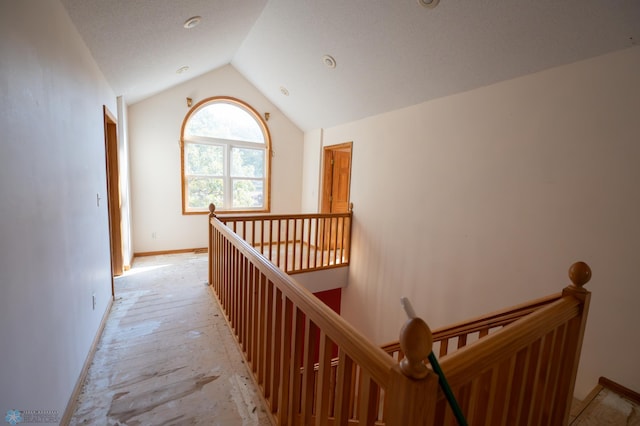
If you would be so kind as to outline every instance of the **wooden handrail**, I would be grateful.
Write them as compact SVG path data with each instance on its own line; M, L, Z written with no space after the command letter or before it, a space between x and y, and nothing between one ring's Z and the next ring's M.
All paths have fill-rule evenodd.
M526 347L576 316L579 311L579 301L563 298L531 314L523 321L518 321L492 334L490 339L481 339L473 344L460 349L441 359L442 368L447 371L447 377L452 387L460 386L471 377L476 374L512 355L512 353L504 351L505 346L516 352Z
M563 293L558 293L507 308L495 311L491 313L436 329L432 330L433 340L437 343L463 337L464 343L458 342L458 348L465 347L471 334L478 333L478 338L485 337L490 333L532 313L541 308L561 298ZM399 341L392 341L381 346L384 351L392 355L400 350ZM448 353L452 348L448 345L441 345L440 358Z
M215 215L222 223L237 222L249 222L259 220L268 220L266 219L274 220L297 219L329 218L338 217L343 217L347 218L352 216L352 212L348 212L344 213L317 213L295 214L282 214L278 215L270 214L244 215Z

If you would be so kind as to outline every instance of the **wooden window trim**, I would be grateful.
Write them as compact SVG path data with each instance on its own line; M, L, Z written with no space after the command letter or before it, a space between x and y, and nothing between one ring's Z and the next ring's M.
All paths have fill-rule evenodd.
M206 104L220 102L231 104L243 109L251 115L257 121L263 132L265 139L265 173L264 184L265 188L264 201L264 207L260 209L216 209L217 213L270 213L271 173L272 145L270 132L266 123L257 110L247 103L237 98L226 96L216 96L204 99L192 106L185 116L182 123L180 135L180 155L182 206L182 215L198 215L209 214L208 206L204 211L187 210L187 201L185 171L185 131L187 123L193 114ZM242 144L241 140L238 144Z

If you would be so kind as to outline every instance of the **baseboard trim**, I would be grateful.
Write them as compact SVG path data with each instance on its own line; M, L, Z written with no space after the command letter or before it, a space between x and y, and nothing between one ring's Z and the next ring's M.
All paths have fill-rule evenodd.
M209 249L205 247L201 247L199 248L191 248L187 249L169 250L160 251L144 252L138 252L134 253L133 257L142 257L159 255L174 254L188 253L192 252L199 253L206 253Z
M598 383L602 386L636 403L640 404L640 394L605 377L600 377Z
M107 308L103 316L97 332L95 336L73 391L60 422L60 425L65 426L69 424L77 405L77 400L87 377L89 369L92 363L99 341L102 336L107 320L113 305L113 298L110 296Z

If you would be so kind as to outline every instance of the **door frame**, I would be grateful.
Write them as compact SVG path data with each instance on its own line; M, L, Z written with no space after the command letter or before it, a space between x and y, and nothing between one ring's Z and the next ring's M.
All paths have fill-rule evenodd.
M340 151L349 152L350 156L349 171L349 178L348 199L350 202L350 192L352 168L352 156L353 142L348 142L334 145L330 145L323 147L322 177L321 190L320 213L331 213L331 199L333 180L333 165L331 162L333 158L333 152Z
M105 150L106 184L107 188L107 205L109 224L110 256L112 283L112 295L115 299L114 276L122 275L124 262L122 246L121 214L120 195L118 153L117 126L117 121L115 117L104 104L103 106Z

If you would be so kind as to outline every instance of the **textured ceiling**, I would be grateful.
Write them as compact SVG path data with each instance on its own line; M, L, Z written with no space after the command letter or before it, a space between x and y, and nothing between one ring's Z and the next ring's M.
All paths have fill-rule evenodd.
M131 104L186 80L220 67L229 64L266 4L265 0L61 0L72 20L116 94L125 96L126 101ZM188 31L182 26L188 18L198 15L203 17L202 24ZM177 74L176 70L186 65L190 67L188 72Z
M133 103L185 80L230 63L303 130L328 127L564 64L633 46L640 40L640 0L486 0L482 1L444 0L434 9L423 8L414 0L242 0L134 0L61 0L116 93ZM204 21L195 29L185 30L181 24L193 15L201 15ZM326 68L321 59L323 54L330 54L338 61L335 69ZM190 72L178 75L174 72L183 65L191 66ZM291 95L283 96L280 87L285 87Z

